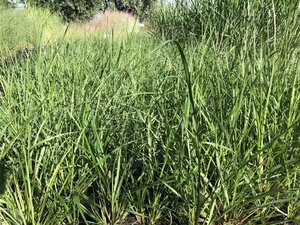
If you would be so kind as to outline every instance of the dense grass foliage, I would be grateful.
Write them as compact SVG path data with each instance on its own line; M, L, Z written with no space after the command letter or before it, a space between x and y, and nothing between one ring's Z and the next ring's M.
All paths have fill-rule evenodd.
M13 7L15 5L11 3L6 1L7 0L0 0L0 10L2 10Z
M3 8L3 9L0 8L0 57L7 54L7 52L13 52L21 48L38 45L42 42L46 42L53 37L58 30L62 29L62 25L57 17L51 15L48 11L31 8L24 10L19 10Z
M268 41L275 36L280 34L284 28L291 29L299 16L299 1L294 0L280 1L268 0L264 1L240 0L219 0L215 1L205 0L173 0L171 4L167 4L166 1L161 1L161 4L149 11L147 17L149 26L155 34L166 39L185 41L193 38L199 41L203 36L213 38L218 41L230 40L234 45L243 41L245 33L253 33L259 40Z
M267 41L251 24L241 30L237 45L230 39L217 39L220 34L217 30L210 30L210 36L201 35L197 42L191 41L188 45L172 41L162 42L144 33L132 33L122 40L100 36L88 36L77 39L62 38L45 46L39 45L31 55L10 65L2 64L0 70L0 224L134 224L137 220L141 224L252 224L285 223L296 224L300 222L300 189L299 185L300 167L300 130L299 21L295 10L284 22L276 22L272 28L264 25L264 32L271 31ZM281 23L286 23L286 27L276 25Z

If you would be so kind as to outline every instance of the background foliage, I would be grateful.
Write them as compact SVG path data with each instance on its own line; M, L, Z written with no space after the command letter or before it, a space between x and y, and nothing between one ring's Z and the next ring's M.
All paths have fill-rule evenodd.
M28 3L35 6L50 9L50 11L57 13L66 21L81 21L90 19L94 15L103 7L103 1L101 0L65 0L67 1L57 0L52 1L46 0L28 0Z
M61 0L55 0L51 1L47 0L28 0L27 2L35 6L45 8L49 8L53 12L57 13L66 21L82 21L87 20L93 17L97 12L101 11L105 11L109 6L113 6L116 9L120 11L124 11L136 14L142 15L145 11L149 9L150 7L156 0L65 0L67 1Z
M0 10L1 10L13 7L14 5L14 4L7 2L9 1L4 0L0 0Z

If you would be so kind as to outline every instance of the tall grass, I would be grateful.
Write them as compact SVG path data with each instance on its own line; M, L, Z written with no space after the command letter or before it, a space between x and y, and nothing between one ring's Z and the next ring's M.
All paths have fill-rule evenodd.
M38 48L36 55L12 65L0 67L0 175L0 222L6 224L132 224L238 224L299 223L300 209L299 199L300 139L300 92L298 32L299 25L296 12L285 20L286 27L276 25L268 42L250 26L243 28L238 46L229 41L220 46L218 30L211 30L209 37L204 36L189 46L173 41L161 43L151 36L132 35L124 40L92 36L79 39L62 39L47 46ZM268 25L263 32L268 33Z
M173 0L171 5L163 1L147 13L148 24L149 28L156 34L166 39L170 39L182 41L193 39L200 40L203 36L206 38L211 37L221 44L226 40L232 44L240 44L244 39L245 33L254 32L257 40L270 41L278 35L286 27L291 27L291 23L295 23L299 15L298 9L299 7L299 2L294 0L284 1L276 1L272 0L262 1L224 0L226 1L196 0Z
M21 48L32 46L36 46L41 43L46 43L56 35L56 33L62 30L62 25L58 17L53 16L47 11L33 8L29 8L22 10L18 10L11 8L0 9L0 55L7 55L7 52L12 53Z

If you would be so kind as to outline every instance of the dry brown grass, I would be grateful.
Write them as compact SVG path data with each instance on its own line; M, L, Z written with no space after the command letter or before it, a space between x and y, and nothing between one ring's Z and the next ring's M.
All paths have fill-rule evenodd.
M127 13L114 11L110 11L103 14L99 14L94 17L91 21L84 23L74 23L70 25L69 35L74 36L85 34L85 35L92 34L97 34L102 33L104 37L108 37L112 32L117 36L123 36L129 34L133 32L137 32L139 31L137 19L133 16Z

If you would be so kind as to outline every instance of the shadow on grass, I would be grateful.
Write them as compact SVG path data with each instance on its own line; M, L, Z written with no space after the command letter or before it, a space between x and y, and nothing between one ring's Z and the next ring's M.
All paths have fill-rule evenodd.
M5 191L6 185L7 171L5 165L3 161L0 161L0 195L4 193Z
M0 59L0 70L2 67L3 71L5 69L11 68L11 67L19 64L20 63L26 63L28 59L32 58L36 53L36 48L23 48L25 49L20 49L13 53L10 52L8 57L5 58L1 61Z

